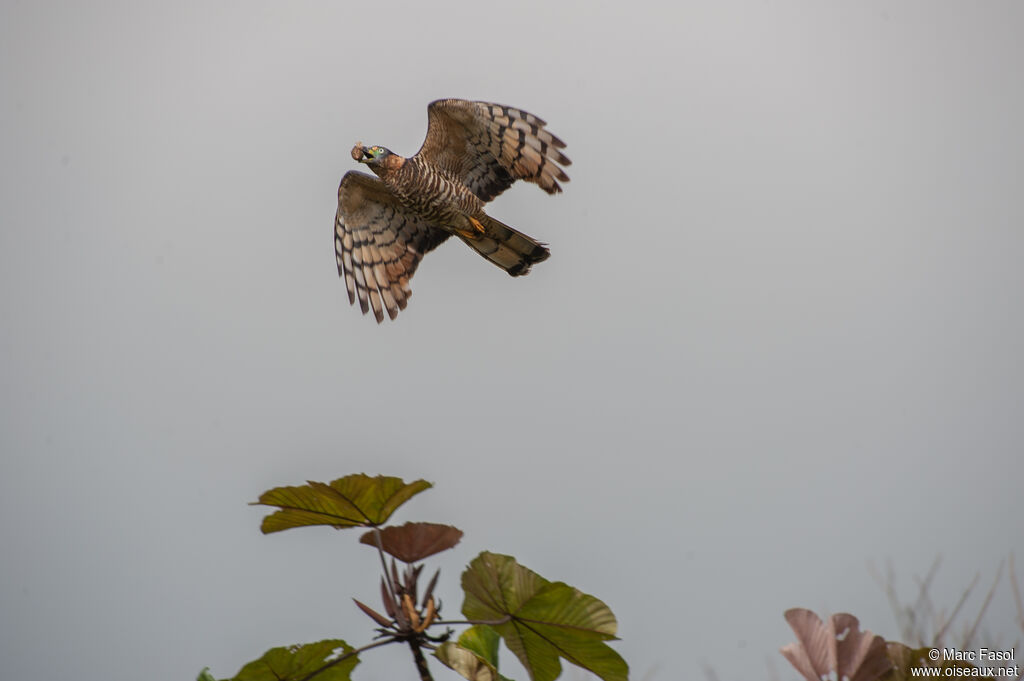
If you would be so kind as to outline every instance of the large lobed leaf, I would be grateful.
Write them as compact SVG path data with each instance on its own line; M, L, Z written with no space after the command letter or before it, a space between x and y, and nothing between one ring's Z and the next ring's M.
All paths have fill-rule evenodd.
M487 621L501 636L535 681L553 681L561 672L560 656L607 681L627 681L628 667L624 660L603 641L616 638L617 623L612 612L602 601L561 582L551 582L517 563L513 557L485 552L472 561L461 577L465 596L462 611L468 619Z
M274 488L262 494L256 504L279 506L279 510L264 518L261 527L262 533L270 533L303 526L328 525L339 529L358 526L371 527L384 523L399 506L416 494L431 487L431 483L421 480L406 484L401 478L384 476L371 477L364 474L353 474L333 481L329 484L311 481L306 485Z
M887 655L884 639L866 630L860 631L858 618L846 613L834 614L825 621L812 611L802 608L793 608L785 612L785 617L797 637L797 641L784 647L779 650L808 681L819 681L823 678L846 679L850 681L875 681L893 668Z
M380 544L383 551L407 563L414 563L439 552L454 547L460 540L464 533L453 526L422 522L408 522L401 526L386 527L380 530ZM372 546L378 546L376 529L361 535L360 542Z
M317 670L353 650L347 643L339 639L333 639L307 644L273 648L267 651L262 657L243 666L236 676L224 681L301 681ZM335 664L315 676L316 681L349 681L351 673L359 661L356 655L351 656ZM198 681L213 681L213 678L205 668L200 674Z

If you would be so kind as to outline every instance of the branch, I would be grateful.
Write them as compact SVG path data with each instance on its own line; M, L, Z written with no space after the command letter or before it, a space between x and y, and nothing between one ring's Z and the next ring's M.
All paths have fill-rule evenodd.
M433 681L433 679L425 658L422 652L420 643L415 639L411 639L409 643L421 681Z
M908 605L908 611L913 614L913 619L918 622L918 630L921 634L920 639L922 646L924 642L924 624L919 621L928 618L937 623L932 626L937 628L941 615L936 615L934 606L928 592L941 564L942 559L941 555L937 555L923 581L919 578L915 577L919 587L919 593L917 601L912 606ZM935 640L934 644L938 646L939 642Z
M1009 558L1009 578L1013 593L1016 605L1018 625L1022 632L1024 632L1024 601L1022 601L1021 592L1016 576L1015 557L1011 551ZM1019 681L1024 680L1024 670L1017 678Z
M973 624L966 634L963 643L963 650L967 647L974 638L975 634L984 614L992 599L997 586L1001 578L1005 559L1000 562L995 579L983 603Z
M907 617L904 612L895 589L891 563L887 560L886 569L886 574L884 578L871 561L868 561L868 571L886 596L898 627L901 631L903 640L911 640L915 639L913 627L907 624ZM924 645L924 641L920 640L920 645Z
M942 644L942 640L949 626L952 625L971 592L979 581L981 575L976 575L971 583L963 593L954 608L951 614L942 625L933 638L933 645L939 648Z
M1017 580L1014 554L1011 552L1009 559L1010 580L1015 600L1019 628L1024 632L1024 601L1022 601L1021 592Z

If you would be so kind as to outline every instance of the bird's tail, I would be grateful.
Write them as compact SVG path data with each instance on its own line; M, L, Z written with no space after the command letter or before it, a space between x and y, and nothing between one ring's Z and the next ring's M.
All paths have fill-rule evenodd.
M484 231L470 236L457 232L461 239L485 258L505 271L512 276L520 276L528 273L532 265L546 260L551 255L545 245L491 217L484 215L478 219Z

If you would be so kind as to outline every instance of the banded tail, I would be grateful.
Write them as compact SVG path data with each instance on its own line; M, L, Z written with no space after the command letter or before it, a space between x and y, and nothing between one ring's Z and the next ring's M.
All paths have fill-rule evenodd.
M506 271L510 276L520 276L528 273L532 265L544 261L550 256L550 252L543 244L491 217L484 215L478 219L485 231L480 235L468 238L459 232L455 233L468 245L489 261Z

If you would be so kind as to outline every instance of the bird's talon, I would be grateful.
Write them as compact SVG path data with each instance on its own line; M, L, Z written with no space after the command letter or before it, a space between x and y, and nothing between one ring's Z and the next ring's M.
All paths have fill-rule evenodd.
M469 220L473 228L473 232L468 232L464 235L468 238L473 239L478 238L486 233L486 228L476 219L470 216Z

